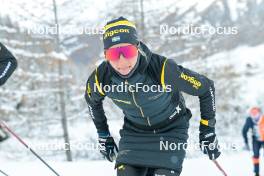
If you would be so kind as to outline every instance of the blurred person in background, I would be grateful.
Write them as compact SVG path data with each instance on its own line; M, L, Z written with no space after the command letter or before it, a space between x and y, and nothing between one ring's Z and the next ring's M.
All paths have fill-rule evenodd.
M252 145L253 155L252 159L253 163L255 176L259 176L259 166L260 162L259 157L260 153L260 149L264 147L264 117L259 107L253 107L250 109L249 116L248 118L247 116L242 132L245 144L245 148L248 150L250 150L247 134L250 129L252 133Z

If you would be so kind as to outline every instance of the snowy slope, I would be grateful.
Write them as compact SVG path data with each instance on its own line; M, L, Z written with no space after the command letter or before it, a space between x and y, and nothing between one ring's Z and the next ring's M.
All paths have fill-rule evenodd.
M51 0L47 1L43 0L30 1L26 0L22 0L18 1L14 0L0 0L1 5L0 10L1 8L0 15L8 15L13 20L19 23L20 27L27 27L31 25L37 24L39 22L47 21L52 22L54 21L53 6L53 1ZM102 10L104 10L106 5L109 1L108 0L102 1L87 0L81 1L76 1L72 2L67 0L57 0L58 10L58 15L60 20L69 19L73 19L75 23L81 22L94 21L98 20L99 14ZM64 13L66 9L67 13ZM116 3L112 3L113 5Z
M1 5L0 10L0 16L8 15L13 20L17 22L24 27L28 27L37 23L40 21L53 21L54 17L52 10L52 0L47 1L43 0L37 0L33 1L23 0L18 1L14 0L0 0ZM80 24L89 21L89 22L98 23L102 17L105 18L107 13L118 6L122 0L113 1L109 0L94 1L96 0L85 0L81 1L79 0L72 2L65 0L60 0L56 2L59 7L58 12L60 20L69 19L74 19L70 21L76 24ZM144 10L146 14L150 13L154 11L162 13L161 19L178 8L180 14L187 10L192 6L196 6L197 12L201 12L216 1L214 0L205 0L201 1L197 0L167 0L165 4L163 1L153 0L144 1ZM233 19L237 19L237 10L240 8L246 8L245 3L238 0L231 0L233 1L228 1L228 3ZM38 20L39 17L42 20ZM65 10L67 13L65 14Z
M106 161L88 161L86 162L75 162L71 163L59 162L49 162L61 176L90 176L94 175L99 176L115 176L114 164ZM230 155L224 155L218 159L219 162L226 171L229 176L247 176L252 174L251 156L249 152L243 152ZM26 163L18 162L3 161L2 162L0 158L1 167L0 169L4 170L11 176L53 176L54 174L46 168L43 164L36 160L35 162L24 162ZM208 176L222 176L222 175L213 163L205 157L193 159L186 159L184 162L183 171L181 176L193 176L197 175ZM264 171L264 166L262 163L261 168L262 174Z
M236 90L241 94L239 94L242 98L244 103L251 105L256 105L259 101L263 101L264 93L264 81L263 83L264 77L263 71L264 67L264 60L263 62L264 54L264 45L259 45L257 46L242 46L235 49L231 51L229 51L218 53L205 59L188 62L184 62L183 65L189 68L192 68L199 71L204 70L210 74L218 72L219 73L223 71L223 69L227 67L231 69L233 73L239 76L236 80L241 86L239 90ZM229 83L230 79L227 78L224 80ZM215 80L216 84L218 84L218 80Z

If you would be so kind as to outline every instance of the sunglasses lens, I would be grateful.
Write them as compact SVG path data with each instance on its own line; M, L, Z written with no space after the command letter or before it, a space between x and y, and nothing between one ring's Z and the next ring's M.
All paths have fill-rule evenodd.
M107 49L105 52L105 55L106 59L110 60L115 61L119 59L120 53L118 49L119 48L109 48L111 49Z
M113 61L117 61L119 58L121 54L127 59L130 59L136 56L137 52L137 47L133 45L128 45L126 46L125 46L113 48L108 49L105 51L105 55L106 59Z
M137 47L133 45L129 45L127 46L121 47L120 50L126 59L130 59L136 56L137 52Z

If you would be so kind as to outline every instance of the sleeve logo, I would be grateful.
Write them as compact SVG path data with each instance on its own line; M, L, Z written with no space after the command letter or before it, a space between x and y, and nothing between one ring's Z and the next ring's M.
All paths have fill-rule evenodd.
M195 89L199 89L201 86L202 85L200 81L196 80L195 77L190 76L185 74L182 72L180 76L180 78L181 78L186 81L192 84Z

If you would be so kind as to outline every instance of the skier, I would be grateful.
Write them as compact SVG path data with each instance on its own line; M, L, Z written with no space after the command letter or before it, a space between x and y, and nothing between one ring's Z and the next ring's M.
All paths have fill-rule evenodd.
M15 58L7 48L1 43L0 44L0 86L2 86L8 79L14 71L15 70L17 66L17 62ZM3 130L1 126L0 127L0 142L1 142L7 139L8 137L7 133Z
M250 116L248 117L247 118L242 131L243 136L245 144L247 150L250 150L250 147L249 147L247 134L250 128L252 131L252 141L253 157L253 161L255 176L259 176L259 158L260 150L264 145L264 116L262 116L261 109L258 107L254 107L250 109Z
M163 56L154 53L149 50L147 46L138 39L135 25L122 16L107 23L104 28L103 40L105 59L92 73L89 77L86 86L85 98L87 102L89 111L97 130L99 139L100 151L111 163L116 159L117 176L150 176L154 175L175 176L179 176L182 170L182 166L186 151L179 146L176 150L172 148L166 148L165 144L186 144L188 137L189 120L192 115L190 111L185 105L184 99L181 92L199 97L201 114L199 142L204 153L208 155L211 160L217 159L220 155L217 138L215 132L215 91L213 81L204 76L183 67L170 60ZM124 112L124 122L123 127L120 132L119 148L110 134L102 103L105 97L109 98Z

